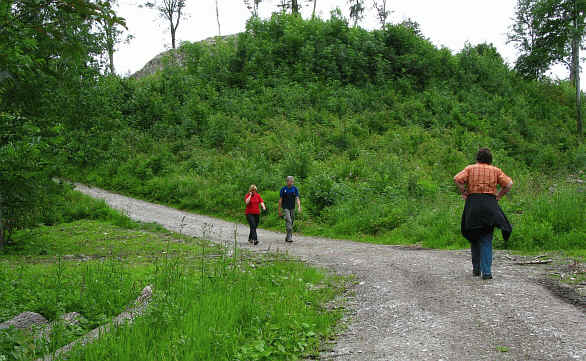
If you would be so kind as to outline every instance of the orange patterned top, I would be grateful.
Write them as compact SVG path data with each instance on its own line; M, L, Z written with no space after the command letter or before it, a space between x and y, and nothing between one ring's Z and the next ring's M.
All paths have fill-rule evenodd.
M500 169L491 165L482 163L477 163L467 167L456 175L453 180L461 184L467 184L467 192L470 194L478 193L489 194L497 194L497 184L503 187L508 186L513 180L509 177Z

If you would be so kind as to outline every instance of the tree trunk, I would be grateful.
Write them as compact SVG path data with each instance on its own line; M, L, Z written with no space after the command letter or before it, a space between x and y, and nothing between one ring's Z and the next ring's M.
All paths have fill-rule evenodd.
M113 74L115 74L114 57L114 50L113 48L109 48L108 50L109 62L110 73Z
M2 209L3 206L2 197L0 193L0 250L4 247L5 241L4 225Z
M292 14L297 15L299 14L299 7L298 0L291 0L291 4Z
M576 86L576 97L577 119L577 134L580 142L582 142L583 138L583 131L582 110L581 93L580 78L580 74L579 69L575 72ZM578 53L579 55L579 50Z
M171 25L171 37L172 45L172 49L175 49L176 48L175 35L175 30L172 24Z
M218 0L215 1L216 10L216 14L218 29L218 36L221 36L221 30L219 14L218 1Z
M313 3L312 19L315 18L316 8L316 4L317 0L314 0Z
M577 2L574 0L575 9L574 18L575 33L574 33L572 41L572 66L571 77L573 74L574 80L574 85L576 89L576 112L577 134L579 142L582 142L583 136L582 113L581 97L580 76L580 57L581 35L579 32L579 23L578 25L579 18L578 13Z

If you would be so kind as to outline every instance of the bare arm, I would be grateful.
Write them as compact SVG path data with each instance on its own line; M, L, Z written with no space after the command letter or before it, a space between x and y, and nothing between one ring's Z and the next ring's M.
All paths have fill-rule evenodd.
M245 204L248 205L250 203L252 195L251 196L250 192L245 200Z
M468 186L464 183L461 183L457 181L455 181L455 183L459 190L461 194L463 199L467 199L468 194L466 189L467 187Z
M279 200L278 205L278 213L281 218L282 214L282 196Z
M261 202L260 204L262 209L265 211L266 211L266 208L264 202Z
M302 209L301 208L300 198L298 197L296 197L297 207L298 205L298 210L300 213Z
M502 187L496 197L498 199L496 200L501 200L505 194L506 195L512 188L513 184L512 180L506 187Z

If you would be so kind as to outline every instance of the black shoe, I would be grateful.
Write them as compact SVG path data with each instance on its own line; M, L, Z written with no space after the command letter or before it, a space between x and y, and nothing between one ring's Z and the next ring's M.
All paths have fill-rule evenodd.
M473 271L473 275L474 277L478 277L481 276L481 272L479 271Z
M287 243L291 243L294 241L291 239L286 239L285 242Z
M259 243L259 241L258 240L254 240L253 243L254 245L258 245Z
M484 280L489 280L493 279L492 275L483 275L482 278Z
M248 239L248 243L253 243L253 240L252 239Z

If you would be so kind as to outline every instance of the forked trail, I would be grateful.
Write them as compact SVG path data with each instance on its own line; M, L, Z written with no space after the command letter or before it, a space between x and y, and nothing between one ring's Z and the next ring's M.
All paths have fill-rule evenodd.
M332 351L322 355L324 360L531 360L586 360L586 311L561 300L535 281L540 275L534 269L516 265L496 255L493 268L494 280L486 282L472 277L468 251L411 250L407 248L298 236L294 244L284 244L284 234L259 229L260 249L281 250L316 265L327 267L343 275L354 274L357 279L355 294L350 300L349 326L339 338ZM103 190L77 185L78 190L93 197L103 199L114 208L122 210L135 220L158 223L170 230L178 231L183 218L183 233L200 237L205 229L208 240L221 241L234 239L234 223L181 211L115 194ZM247 241L248 230L246 226L238 226L238 239L241 247L250 248Z

